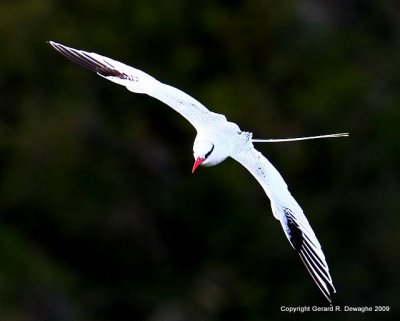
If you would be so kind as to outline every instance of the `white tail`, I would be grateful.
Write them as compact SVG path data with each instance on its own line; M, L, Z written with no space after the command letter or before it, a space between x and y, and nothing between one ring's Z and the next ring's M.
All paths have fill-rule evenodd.
M283 142L289 142L307 140L317 139L328 138L348 137L350 133L338 133L336 134L323 135L315 136L301 137L295 138L275 139L252 139L252 142L258 143Z

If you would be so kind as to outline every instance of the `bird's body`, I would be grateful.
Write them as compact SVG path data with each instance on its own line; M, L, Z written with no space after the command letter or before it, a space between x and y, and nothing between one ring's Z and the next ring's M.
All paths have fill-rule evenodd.
M70 48L53 42L49 42L58 52L77 63L95 72L106 79L124 86L129 90L136 93L145 93L165 103L186 118L195 128L197 132L193 147L195 162L192 171L193 173L199 165L208 166L217 165L230 156L241 164L255 177L262 187L270 200L274 217L280 221L284 231L292 246L299 255L313 279L327 299L331 302L331 296L335 291L326 261L319 242L301 208L297 202L290 193L285 182L282 177L272 164L258 151L253 146L254 141L275 141L273 140L253 140L252 134L241 130L237 124L227 121L225 116L210 111L195 99L178 89L162 83L151 76L139 70L109 58L96 54ZM286 139L286 141L295 140L347 136L347 134L328 135L294 139Z

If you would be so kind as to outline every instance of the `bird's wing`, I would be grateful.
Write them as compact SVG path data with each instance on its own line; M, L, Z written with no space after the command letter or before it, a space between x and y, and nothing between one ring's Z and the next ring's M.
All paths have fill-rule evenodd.
M315 282L326 298L331 302L331 296L335 291L327 263L319 242L301 208L288 190L287 186L281 175L267 159L250 144L247 149L240 151L231 156L246 168L257 180L261 185L269 198L271 202L272 211L275 218L279 220L288 239L294 249L298 254Z
M180 90L171 86L162 83L151 76L139 70L107 57L102 56L98 54L75 49L50 41L50 45L61 54L78 64L86 68L111 81L124 86L129 90L136 93L143 93L153 97L165 103L179 113L185 118L198 130L203 127L208 127L226 120L225 116L211 112L202 104L187 94Z

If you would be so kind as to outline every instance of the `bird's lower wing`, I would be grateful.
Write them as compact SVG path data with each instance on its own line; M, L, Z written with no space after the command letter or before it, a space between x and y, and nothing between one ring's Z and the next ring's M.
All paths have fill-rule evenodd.
M246 150L241 151L234 155L232 157L246 168L259 182L270 199L273 215L280 221L284 231L292 246L299 255L306 268L321 291L328 300L332 303L332 295L335 291L327 263L319 242L301 208L288 190L287 186L281 175L269 161L259 152L251 146Z
M198 130L202 127L212 125L226 120L225 116L211 112L199 102L187 94L180 90L171 86L162 83L151 76L137 69L107 57L94 53L72 48L50 41L50 45L61 54L67 58L84 67L111 81L124 86L129 90L136 93L142 93L147 94L165 103L179 113L185 118Z

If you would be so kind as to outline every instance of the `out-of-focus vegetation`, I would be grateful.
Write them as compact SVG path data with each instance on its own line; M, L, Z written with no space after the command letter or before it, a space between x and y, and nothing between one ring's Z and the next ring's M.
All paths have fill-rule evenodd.
M393 1L142 1L95 1L5 0L0 3L0 307L0 320L14 321L115 320L179 321L184 320L285 320L292 316L279 310L281 306L326 305L324 300L284 236L279 223L272 216L268 200L255 180L233 160L191 175L193 127L162 103L142 95L135 95L79 67L57 54L45 41L54 40L73 47L97 52L138 67L167 83L180 88L258 137L285 137L349 131L351 138L276 145L257 145L260 150L276 165L304 210L322 244L337 290L334 304L360 306L389 305L392 311L398 310L400 254L399 146L400 134L400 6ZM326 320L374 320L391 314L317 313L305 315Z

